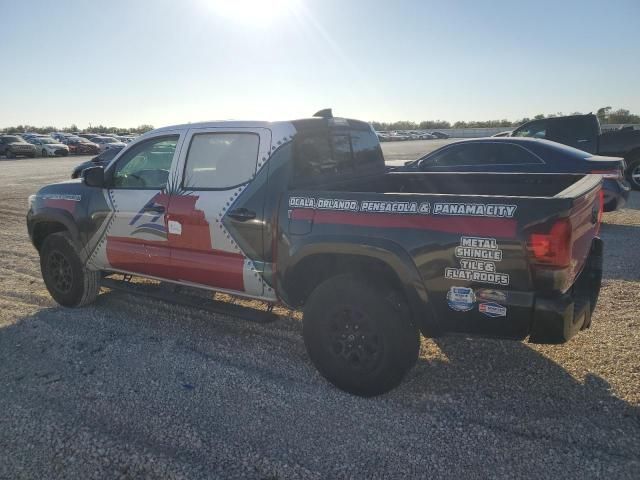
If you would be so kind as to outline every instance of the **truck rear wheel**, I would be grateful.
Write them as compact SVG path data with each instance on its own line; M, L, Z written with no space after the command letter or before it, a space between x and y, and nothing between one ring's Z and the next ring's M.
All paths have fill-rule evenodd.
M326 280L313 291L304 308L303 331L304 342L311 360L322 375L340 389L360 396L372 396L384 393L396 387L418 359L420 338L418 329L409 321L407 308L400 304L399 295L391 289L377 286L351 275L339 275Z
M47 289L54 300L59 304L66 307L81 307L89 304L94 301L99 292L101 275L99 271L91 271L85 268L70 238L67 233L60 232L49 235L44 241L40 250L40 262L42 275Z

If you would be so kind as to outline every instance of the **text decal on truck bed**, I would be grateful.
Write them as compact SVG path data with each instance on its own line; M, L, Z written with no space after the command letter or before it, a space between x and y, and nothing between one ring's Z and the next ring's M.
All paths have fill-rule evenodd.
M492 238L462 236L460 241L460 245L455 248L455 255L459 258L460 268L445 268L445 278L451 279L472 281L502 285L504 286L509 285L509 275L504 273L500 273L496 271L496 262L500 262L503 257L503 252L499 248L496 239Z
M497 217L502 218L513 218L517 206L513 205L464 203L434 203L433 213L436 215L450 215L473 216Z
M429 202L380 201L368 200L361 201L344 199L333 199L291 196L289 200L289 208L303 208L371 213L425 214L461 216L475 216L499 218L513 218L517 207L513 205L465 203L434 203L432 208Z

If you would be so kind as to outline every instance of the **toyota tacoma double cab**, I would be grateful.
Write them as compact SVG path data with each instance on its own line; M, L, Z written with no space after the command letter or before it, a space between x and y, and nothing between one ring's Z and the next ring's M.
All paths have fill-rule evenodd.
M52 297L64 307L82 307L97 297L104 277L113 274L133 275L252 298L303 310L302 335L310 358L324 377L343 390L363 396L379 395L395 387L418 358L421 331L425 336L459 333L547 343L563 343L590 324L601 284L602 242L598 237L602 202L600 175L387 172L377 136L368 123L336 117L323 110L312 118L283 122L215 122L166 127L145 134L128 145L107 166L85 169L81 179L46 186L31 197L27 220L29 235L39 254L43 280Z
M640 130L635 130L631 128L602 132L598 118L592 114L546 118L528 122L515 129L510 135L516 137L528 137L543 138L577 148L590 153L604 156L623 157L626 163L625 176L634 190L640 190Z

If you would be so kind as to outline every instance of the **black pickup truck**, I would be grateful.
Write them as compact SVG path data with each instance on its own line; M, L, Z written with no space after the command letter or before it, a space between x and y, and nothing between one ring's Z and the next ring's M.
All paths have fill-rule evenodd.
M145 134L125 148L106 168L88 168L80 179L47 186L31 197L27 220L29 235L39 253L44 281L53 298L64 307L80 307L96 299L103 276L115 273L133 275L234 294L304 310L303 337L311 360L329 381L347 391L367 397L393 389L418 358L420 332L433 337L453 332L545 343L563 343L590 324L601 284L602 242L598 237L602 204L600 175L387 172L377 136L367 123L334 117L324 112L323 116L287 122L218 122L167 127Z
M626 164L626 176L632 187L636 190L640 190L640 130L635 130L631 128L602 132L598 118L592 114L548 118L527 122L513 131L510 136L543 138L574 147L590 153L605 156L624 157Z

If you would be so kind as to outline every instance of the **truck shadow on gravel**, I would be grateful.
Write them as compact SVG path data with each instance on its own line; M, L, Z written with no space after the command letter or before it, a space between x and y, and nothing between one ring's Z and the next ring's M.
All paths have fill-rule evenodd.
M524 343L452 336L423 342L423 354L400 387L381 397L366 400L340 392L313 373L302 343L300 323L289 319L285 325L254 325L247 336L247 323L186 318L178 322L159 319L149 320L159 310L142 306L138 316L122 316L108 306L108 294L102 294L97 307L71 311L56 307L42 310L0 330L0 402L50 410L89 427L105 425L131 442L161 417L172 421L162 429L182 422L203 438L197 452L202 455L216 443L209 437L225 425L223 436L237 430L237 443L257 433L246 433L248 418L261 418L260 429L279 432L276 442L293 435L300 440L297 463L317 471L312 457L306 458L302 452L335 445L326 430L367 432L345 445L346 456L377 456L380 452L366 451L368 434L383 429L390 436L421 435L435 420L444 426L441 440L443 451L447 443L456 441L461 425L470 430L486 431L504 441L534 442L538 448L577 452L579 459L597 457L621 477L629 474L640 459L637 439L640 434L640 415L637 407L615 397L605 379L589 373L583 382L575 379L563 367ZM197 339L214 351L233 351L233 356L193 355L199 348L183 349ZM137 440L158 450L171 451L171 445L143 436ZM176 372L199 372L176 383ZM241 385L241 405L231 393ZM331 477L335 465L325 465L323 473ZM133 417L127 410L132 404L141 409ZM274 328L292 335L269 335ZM580 362L580 352L573 350L572 361ZM336 415L336 404L350 415ZM553 348L576 349L571 343ZM9 444L0 431L0 443ZM423 445L415 445L417 457ZM193 412L210 412L205 417Z

